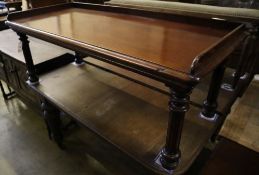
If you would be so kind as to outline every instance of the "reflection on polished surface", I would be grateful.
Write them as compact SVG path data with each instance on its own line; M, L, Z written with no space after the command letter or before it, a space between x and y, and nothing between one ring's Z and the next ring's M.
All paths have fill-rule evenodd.
M176 70L180 70L189 73L191 64L196 56L206 49L214 44L233 28L226 26L224 28L216 25L217 24L206 24L200 25L196 23L186 20L188 22L171 22L163 20L149 19L141 17L105 12L101 12L82 9L71 8L56 12L52 12L47 14L42 14L32 17L17 20L17 22L30 27L58 35L85 43L121 53L152 62L169 67Z

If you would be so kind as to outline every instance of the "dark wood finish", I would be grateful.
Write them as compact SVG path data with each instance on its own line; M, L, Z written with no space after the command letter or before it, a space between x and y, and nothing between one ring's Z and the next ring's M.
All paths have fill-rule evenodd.
M131 96L137 96L137 101L143 99L146 103L150 104L151 103L153 107L157 107L154 109L158 109L162 108L165 112L166 113L157 114L153 114L158 118L157 120L162 117L163 121L160 122L162 123L166 122L165 123L164 125L163 123L164 129L158 129L165 134L166 132L166 125L167 127L166 120L167 120L166 116L167 106L167 102L168 96L156 92L152 92L152 91L146 88L144 88L134 83L130 83L129 81L125 80L122 79L124 78L119 78L110 74L105 73L107 72L101 71L101 72L93 66L89 66L85 65L86 67L83 69L87 72L81 71L77 73L79 74L73 74L71 78L67 77L68 78L62 77L67 80L65 83L65 79L61 85L58 85L64 87L69 84L73 82L72 80L76 80L76 76L77 76L81 77L75 85L75 87L77 87L81 82L85 81L85 84L93 84L92 90L87 88L84 88L84 84L80 86L80 90L77 93L73 92L72 94L72 87L73 89L72 85L71 88L65 88L66 90L64 91L56 92L57 88L55 88L59 83L58 81L57 83L55 77L54 80L53 77L61 76L63 71L64 74L66 71L69 76L70 76L73 68L76 68L72 66L71 65L71 70L69 69L64 69L62 72L57 73L48 75L48 74L40 76L41 81L42 79L42 84L45 80L42 78L48 76L49 80L44 86L51 86L46 89L46 91L42 91L42 93L47 93L50 98L54 98L55 99L58 95L61 99L63 93L64 100L67 101L64 105L69 105L70 103L71 97L74 97L71 103L78 104L78 107L77 109L79 110L82 104L83 105L84 105L84 101L83 100L81 104L81 101L79 105L78 103L78 99L82 97L82 94L85 94L86 91L91 94L94 92L95 86L99 88L99 84L94 84L93 83L83 79L84 75L82 75L83 72L86 73L85 76L94 77L94 78L96 82L100 82L102 84L106 84L106 85L111 87L112 88L119 89L123 88L123 91L127 94ZM195 115L198 115L200 109L195 107L194 108L189 110L191 111L187 112L187 116L184 121L188 120L187 124L187 126L184 126L184 129L182 137L183 137L181 142L182 142L180 147L182 151L182 155L180 163L178 167L175 171L183 171L189 167L184 167L184 166L191 164L188 160L190 157L188 156L195 156L191 159L194 159L196 154L194 150L198 149L196 148L191 147L187 149L188 145L184 145L187 143L186 138L187 135L192 134L197 135L195 136L188 136L188 140L189 139L191 138L190 143L190 145L195 147L197 146L196 144L200 145L202 148L202 143L199 142L202 140L206 140L206 139L205 135L203 135L196 140L197 138L196 136L201 134L201 131L193 132L193 130L187 133L186 132L188 131L186 131L188 127L196 122L193 123L193 122L188 119L193 119L194 112L193 114L193 110L196 110ZM121 117L125 116L125 115L129 117L129 119L133 116L130 116L140 112L138 111L139 107L138 106L144 106L138 103L137 102L136 107L136 109L132 110L136 112L129 111L128 113L127 104L129 100L130 102L132 98L126 98L129 96L125 96L126 100L122 102L126 106L124 108L118 111L117 111L115 106L113 106L112 113L108 116L112 119L113 118L113 114L116 114L116 116L120 116L121 114ZM134 73L127 71L124 70L114 66L106 64L88 57L86 60L92 63L98 64L105 67L110 69L111 70L117 71L121 70L122 71L127 75L136 79L140 76L134 74ZM203 82L201 82L206 84L204 84L199 85L202 87L195 88L193 93L192 94L193 101L194 100L198 102L201 103L202 101L206 96L205 91L206 93L206 89L204 89L204 86L209 83ZM102 96L109 101L109 99L111 100L114 96L119 97L117 96L121 96L116 93L116 90L111 94L109 96L105 96L106 92L109 94L110 90L108 90L102 94L97 95L99 91L94 94L89 100L96 101L96 99L101 98ZM220 92L222 93L221 94L219 104L220 109L222 109L223 105L225 107L227 99L228 101L230 97L230 95L229 94ZM160 83L153 80L149 80L142 78L141 77L140 81L145 82L165 90L169 90L165 87ZM98 100L97 104L96 104L91 108L94 109L95 107L99 107L97 109L103 110L100 106L107 100L100 99L102 100ZM208 134L207 138L209 138L209 132L213 132L210 128L208 132L208 130L204 130L204 134ZM144 153L137 155L134 154L133 156L138 157L140 157L145 154L150 154L142 152ZM82 119L85 115L89 115L89 113L85 114L81 113L77 115L81 115ZM131 143L133 140L132 136L128 139L128 143ZM156 156L159 150L159 149L155 150L154 151L154 156ZM195 117L195 121L197 121L197 126L198 124L201 120ZM32 40L30 45L33 46L36 44L32 42L36 40ZM126 148L124 149L129 152L134 152L134 150L129 150ZM23 63L19 61L17 62L19 63L25 67L24 63ZM59 107L60 111L65 109L63 107ZM162 149L162 147L165 142L163 141L160 146ZM137 118L140 115L145 114L145 112L142 113L135 117ZM142 138L144 134L140 136L139 135L139 140L141 140L141 136ZM148 127L143 124L142 122L142 126L145 128ZM151 141L145 144L148 145L152 142ZM119 133L120 129L121 128L119 128L115 130L117 130ZM40 59L42 58L38 57L38 56L34 58ZM78 88L73 88L76 92ZM117 120L115 119L110 121L113 122ZM93 110L92 114L95 115L95 113ZM164 135L159 137L162 139L163 136L165 137ZM14 59L10 57L8 60ZM205 90L204 94L200 94ZM91 102L85 104L88 106L87 104L91 104ZM203 126L207 126L206 122ZM140 126L136 126L136 128L142 127ZM150 129L150 131L152 131L152 127L148 129ZM131 148L130 144L127 148ZM66 99L64 96L66 96L69 95ZM125 146L127 144L126 140L125 142ZM120 125L122 126L121 129L125 125ZM188 151L190 148L191 153ZM56 84L53 84L53 82L56 82ZM55 90L55 92L52 92L52 90ZM145 150L145 148L144 148L140 150ZM112 138L117 136L116 135L112 137ZM56 94L57 95L53 95L53 93ZM131 130L126 128L125 128L127 130ZM155 137L151 137L150 139L151 139ZM56 101L53 102L56 104ZM185 168L183 170L182 167L183 167ZM25 71L23 71L24 73L25 75ZM47 92L51 92L50 94ZM200 99L196 98L200 97ZM143 116L143 120L144 122L144 118ZM139 143L135 143L136 145ZM186 164L184 163L182 162L186 162ZM66 91L69 89L71 90ZM117 114L115 113L120 112ZM113 126L109 127L112 128ZM193 108L193 106L190 107ZM150 123L152 123L151 120ZM183 124L186 125L186 124L187 123ZM216 124L212 125L215 126L215 125ZM141 146L141 144L138 145ZM28 96L28 91L27 94ZM89 97L84 97L87 98ZM124 98L123 96L122 99ZM124 112L122 111L125 110ZM154 123L156 122L155 120ZM134 121L133 124L134 126ZM107 129L109 128L108 126ZM154 134L157 135L159 134Z
M167 131L167 135L165 147L161 150L161 155L159 155L160 161L163 167L169 170L171 170L175 169L178 165L180 160L181 154L179 146L180 146L181 137L185 114L188 111L189 107L189 95L191 92L191 88L183 89L179 89L174 87L170 87L171 91L171 93L169 103L169 118Z
M116 78L116 76L112 76L102 71L100 72L92 66L87 67L89 66L86 65L86 69L85 67L84 70L94 70L90 72L87 71L85 76L94 76L96 79L96 81L101 81L101 84L109 82L109 86L116 88L124 87L123 90L126 93L132 95L130 96L137 95L138 100L139 99L146 99L145 101L152 104L153 105L163 109L166 111L166 101L168 97L167 95L157 95L160 93L151 92L153 91L148 90L148 94L145 89L144 87L140 88L141 86L135 84L131 85L130 86L128 81L124 80L121 78ZM84 90L85 91L91 93L94 91L86 88L84 89L84 85L79 86L81 87L79 91L75 95L69 91L68 92L60 91L58 95L54 91L55 96L51 93L48 95L52 98L56 98L56 94L61 97L61 95L70 94L67 99L63 99L66 100L70 100L71 96L74 96L75 99L74 103L77 104L78 102L78 98L82 96ZM56 80L52 78L51 77L56 77L60 75L62 75L61 71L60 73L48 75L51 79L50 79L46 85L47 86L51 85L51 87L48 87L47 90L42 92L47 94L53 90L57 88L54 87L59 84L59 82L55 82L58 84L51 84ZM202 95L200 93L200 88L195 88L193 93L192 94L193 100L200 102L204 99L206 94ZM104 63L98 62L92 58L87 58L86 60L100 65L108 68L118 70L125 71L125 70L115 67L111 65L108 65ZM61 86L64 87L68 84L72 83L71 79L72 80L76 80L76 76L83 77L82 73L85 71L82 71L70 78L68 76L67 79L67 83L62 81L63 82ZM143 82L147 81L146 82L152 85L166 90L168 88L166 88L161 84L160 86L158 82L151 80L146 80L142 78L143 79L139 79ZM220 108L222 108L226 103L226 99L230 98L229 94L222 94L222 95L220 99ZM185 155L182 155L181 162L179 166L177 171L183 170L182 167L186 165L185 163L181 164L184 160L184 162L190 158L185 157ZM124 73L134 78L137 78L137 75L133 75L135 74L128 71ZM186 131L182 131L184 132L182 137L184 137L182 141L182 145L185 145L186 142L184 138L189 134L185 134ZM79 79L77 83L79 83L75 85L74 90L77 91L77 87L80 83L84 81L84 79ZM189 120L188 117L192 119L193 112L192 114L193 109L191 109L191 113L187 114L187 118L184 120ZM189 155L189 151L183 151L187 149L182 146L181 147L182 153L185 154ZM72 70L67 69L64 69L64 72L67 72L68 75L71 75ZM98 104L95 104L95 106L101 105L103 103L102 100L98 100ZM124 116L126 115L122 112L124 109L121 109L119 114L115 116L119 115ZM114 116L112 115L116 113L116 107L114 107L114 113L113 111L110 116L111 118ZM98 92L96 92L97 98L94 94L94 97L98 99L102 96L102 94L98 95L97 96ZM92 89L96 89L93 87L99 87L99 84L93 84ZM167 114L157 114L158 119L159 118ZM199 111L199 108L197 108L194 113L198 115ZM163 126L165 127L163 130L165 134L166 131L166 122ZM79 104L77 109L81 108L79 107L85 103L83 102ZM194 144L196 145L195 141L194 140L189 144ZM91 85L92 83L93 82L85 81L86 84L90 83ZM111 98L114 96L112 95L107 97L107 99ZM162 123L167 121L166 120L166 116L163 121ZM127 104L127 100L126 100L122 103ZM132 114L138 113L140 111L136 111ZM209 132L207 131L203 131L207 134L209 134ZM195 132L197 136L201 133ZM161 147L163 146L164 142L161 142ZM83 118L85 114L81 113L82 117ZM68 105L71 103L66 103L63 105ZM127 105L126 105L124 110L127 110ZM154 151L155 157L157 153L157 152ZM43 83L44 79L40 77ZM115 90L114 95L115 96L117 96ZM162 96L162 102L157 99L161 99ZM90 100L94 101L96 100L91 98ZM144 124L143 122L143 127L147 127ZM199 101L196 97L200 97ZM65 110L62 106L61 110ZM187 122L187 126L189 126L189 122ZM132 117L129 114L128 118ZM189 167L184 167L185 170ZM137 107L136 107L135 111L139 108ZM195 133L192 131L190 131L190 133ZM207 138L202 136L201 141L202 139L203 138ZM138 102L139 105L135 105L137 106L141 106ZM32 47L35 44L31 44ZM41 58L37 57L35 58L39 59ZM24 65L24 62L20 64ZM71 91L73 87L71 85ZM109 90L107 90L107 93L109 93ZM125 98L127 98L129 96L125 96ZM140 150L145 150L145 148L144 148ZM192 152L190 156L194 154ZM138 156L142 156L142 153L141 155L139 154ZM144 112L139 115L146 113ZM199 144L199 141L196 143ZM202 144L199 145L202 147ZM71 69L75 68L71 67ZM47 73L46 75L43 77L47 76ZM120 130L118 127L118 131ZM145 98L150 97L147 99ZM139 137L143 137L143 134L142 136ZM195 139L196 137L192 138ZM201 89L203 89L202 86ZM150 130L152 130L151 127ZM97 77L95 76L98 75ZM84 97L87 98L89 97ZM125 149L127 152L126 148ZM194 148L189 148L192 149Z
M75 64L79 65L83 63L83 58L81 54L77 52L75 54L75 61L74 59Z
M6 53L6 49L5 48L1 54L0 55L0 65L2 65L0 68L0 79L6 82L7 86L10 86L21 99L30 106L32 106L37 110L35 111L39 112L39 108L40 100L35 92L32 91L28 86L26 82L28 78L27 73L26 64L18 58L14 57L11 56ZM40 56L36 54L37 60L36 59L37 64L35 65L36 71L40 74L44 73L53 69L55 69L65 64L67 64L73 62L74 58L74 56L70 54L66 54L56 57L52 58L50 57L48 61L47 59L44 55L44 59L40 57ZM45 45L45 47L41 44L42 47L41 50L48 50ZM35 41L33 41L33 45L36 46ZM11 46L10 44L9 46L13 47L13 45L10 42ZM14 96L13 91L9 91L13 94ZM16 51L17 53L17 48L15 48ZM51 55L55 56L55 54Z
M223 84L225 85L223 87L227 90L231 90L231 91L235 90L234 88L237 84L240 78L240 77L245 78L247 78L251 80L255 73L254 71L252 74L251 70L255 70L259 70L259 62L254 61L254 65L251 60L245 57L241 60L237 61L238 57L240 58L238 51L236 51L237 55L235 54L234 54L229 57L231 60L228 65L228 66L233 68L238 69L233 81L231 84ZM205 14L206 12L199 13L198 11L196 12L184 12L180 9L178 10L170 11L169 9L168 13L179 14L190 16L194 16L202 18L209 18L218 17L226 20L233 21L237 21L245 23L247 27L246 31L251 30L258 30L258 19L254 18L250 16L244 17L240 17L243 15L234 15L230 16L222 14L215 14L211 15L210 13ZM224 0L220 1L216 0L203 0L199 1L191 0L187 0L185 1L180 1L182 2L195 3L202 4L206 4L209 2L210 5L222 6L231 7L247 8L252 9L259 9L259 3L256 1L250 1L228 0ZM150 10L158 11L162 10L156 9L150 8ZM247 81L248 83L246 86L244 83L244 87L248 87L249 81ZM137 8L141 8L141 4L139 7L134 7ZM237 62L241 63L237 65ZM249 46L247 48L250 50ZM239 73L243 72L241 75Z
M258 59L259 57L258 49L259 43L259 26L256 26L250 30L251 41L250 46L247 57L247 64L245 64L243 70L242 70L244 75L246 75L246 77L244 78L248 79L248 82L250 83L253 79L254 75L258 73L259 63ZM246 84L242 89L240 93L239 92L239 96L242 96L246 89L247 89L248 85L250 84Z
M31 53L29 45L28 37L25 34L21 33L17 33L19 36L22 43L22 47L25 60L27 68L28 80L29 83L32 84L37 84L39 80L39 79L36 73L35 67L33 62Z
M44 98L44 100L41 106L42 107L43 115L44 118L46 122L47 126L47 127L49 134L50 139L52 139L53 136L53 138L60 148L63 148L62 142L63 138L63 135L61 131L61 124L60 115L60 111L56 108L50 103L46 100Z
M28 86L26 82L28 78L27 73L26 75L27 70L24 57L19 42L19 38L17 34L11 30L5 30L0 32L0 68L0 79L7 84L7 87L11 87L10 93L10 97L14 96L13 90L15 91L16 97L18 97L29 106L33 106L33 109L36 109L37 112L40 112L39 103L40 105L40 100L35 92L32 91ZM57 68L65 64L70 63L74 61L74 56L65 52L69 52L69 50L63 49L57 46L42 41L35 38L29 38L30 46L33 50L32 49L32 54L34 57L35 68L38 74L41 74L53 69ZM7 92L7 88L4 94L8 94Z
M9 16L9 20L15 22L6 22L16 30L24 30L23 25L27 26L26 31L29 35L41 38L44 30L48 37L43 37L49 41L87 54L128 68L137 71L140 67L144 74L158 78L162 81L162 78L180 79L182 81L196 81L196 77L206 74L209 69L203 69L204 67L213 69L225 56L215 54L221 52L225 55L232 51L242 36L242 27L235 24L225 23L229 25L211 20L194 19L189 25L190 19L175 18L171 17L171 21L157 19L152 21L150 18L141 18L131 15L121 14L117 12L122 10L121 8L84 4L75 4L70 8L71 5L57 6L55 12L49 14L55 7L41 9L41 11L35 11L35 17L32 17L34 11L27 12L18 15L23 19L18 19L17 15ZM63 33L59 33L65 30L66 26L60 26L62 20L70 20L73 27L71 31ZM59 17L53 22L47 20L52 16L60 15L61 14L67 14L70 18ZM94 31L90 28L85 32L81 27L82 22L86 24L91 24L89 27L94 27ZM155 32L157 37L153 38L151 34L146 31L146 27ZM151 43L157 43L143 48L147 40ZM104 27L106 30L95 35L95 32ZM119 37L114 37L111 43L110 36L118 36L118 29L120 29ZM103 27L100 28L100 24L99 20L103 20ZM215 61L214 64L209 58L213 56ZM165 30L157 30L156 26L159 26ZM156 44L161 42L160 37L168 39L162 40L162 44ZM113 10L116 12L104 12L106 8L109 11ZM130 10L131 13L138 14L134 10ZM43 19L39 25L37 19ZM185 48L188 52L182 51L181 47ZM55 26L59 26L62 30L58 30ZM206 51L206 46L212 47ZM181 42L177 44L169 44L175 42ZM43 29L47 26L52 26L49 28ZM49 32L55 35L48 35ZM92 8L97 10L87 10ZM101 17L106 15L106 19ZM78 20L83 18L83 22ZM176 53L172 57L171 53ZM47 10L48 13L42 13ZM110 23L111 19L114 22ZM23 24L18 26L18 23ZM162 48L157 47L162 45Z
M168 96L169 98L170 96L170 92L168 88L162 83L151 79L126 70L100 61L90 57L89 56L86 60L85 58L86 63L92 65L105 71L116 75L126 79L134 82L163 94ZM239 92L241 87L242 86L247 83L247 82L246 78L245 80L241 80L237 87L237 92L236 91L227 91L223 89L220 89L220 91L217 101L218 99L218 107L216 110L218 114L223 115L227 115L230 111L230 109L232 105L236 99L238 95L237 94L238 90ZM195 106L201 108L204 101L207 97L209 89L209 85L211 81L211 75L208 75L194 88L191 95L191 99L190 103ZM227 68L224 75L224 79L223 82L228 83L232 82L232 77L233 69Z
M255 73L252 69L255 67L258 67L258 63L255 61L256 59L255 53L256 51L255 43L257 39L256 32L257 34L257 27L250 26L247 30L246 35L247 35L243 42L241 50L238 61L238 64L237 64L235 73L233 75L233 79L231 83L229 84L224 84L222 87L227 90L233 91L237 89L236 88L240 80L241 79L251 77L253 77ZM250 81L248 81L248 84L249 84ZM248 86L248 85L245 85L245 87ZM236 58L235 56L234 59Z
M251 60L247 58L243 57L243 58L239 63L241 64L237 64L237 58L241 56L232 55L232 58L228 65L229 66L233 68L238 69L237 70L232 83L230 84L224 84L224 86L223 86L226 90L230 90L233 91L237 85L238 82L241 77L244 78L249 78L251 81L252 77L256 74L254 71L252 74L251 70L257 70L257 73L259 72L259 62L254 61L254 65ZM193 0L187 0L183 1L179 1L181 2L185 2L199 4L207 4L207 2L211 2L213 3L208 3L211 5L229 7L247 8L252 9L259 9L259 5L258 1L251 1L229 0L203 0L199 1ZM213 16L209 13L205 15L198 12L193 13L191 12L186 13L184 12L184 15L195 16L203 18L210 18L217 17L228 20L233 21L239 21L245 23L250 23L246 26L249 26L247 30L251 30L251 24L254 25L252 30L258 30L258 19L256 19L250 16L251 17L241 17L238 15L234 15L230 17L223 14L215 15ZM183 13L181 10L177 10L173 11L168 12L170 13L179 14ZM248 85L244 85L244 87L246 87L250 84L246 84ZM247 49L250 50L249 46ZM247 44L250 45L252 44ZM243 51L246 52L248 51Z
M41 64L50 60L54 60L51 58L56 58L63 55L66 53L74 54L70 51L66 49L64 49L60 47L43 41L29 36L30 46L33 58L33 61L36 67L40 64ZM9 57L23 65L25 65L25 61L21 46L21 42L19 40L19 36L13 31L9 29L10 30L6 30L0 31L0 41L1 39L0 45L0 49L3 54L7 57ZM7 61L9 58L6 58Z
M6 55L6 53L2 52L0 56L1 57L2 57L1 63L3 64L3 69L0 68L0 79L4 81L6 83L7 87L12 87L10 88L14 90L8 90L10 93L10 98L14 96L14 91L16 96L16 97L20 97L23 101L29 105L34 107L37 110L35 111L39 110L39 99L35 92L32 91L28 86L25 81L27 80L26 67L25 63L22 63L18 61L14 58L9 56L10 55Z
M225 70L225 68L224 64L220 64L215 70L212 76L209 90L207 98L204 102L203 107L201 114L201 116L206 118L209 120L215 120L216 118L216 110L218 106L218 104L217 102L223 78Z
M253 76L257 73L259 73L259 62L253 61L252 60L248 55L250 55L252 51L251 48L253 44L248 42L253 42L251 38L255 38L252 33L259 30L258 27L258 20L255 20L250 17L244 18L237 16L233 18L229 18L228 16L222 16L222 18L230 20L243 22L246 23L247 27L247 32L250 36L249 35L245 42L244 40L245 46L244 44L243 49L240 49L236 52L241 52L237 55L233 55L230 59L231 60L228 65L228 66L232 67L236 69L236 74L235 72L233 80L234 81L229 84L225 84L223 87L227 90L235 91L237 85L240 80L240 78L247 78L251 80ZM256 0L252 1L232 0L214 0L212 4L210 5L213 5L223 7L227 7L251 9L259 9L259 2ZM191 0L187 2L189 3L202 4L207 1L201 1ZM212 16L208 15L198 15L199 16L205 18L209 18ZM244 90L248 86L250 81L246 81L249 83L246 85L244 85ZM238 56L239 58L239 64L235 64L237 63ZM198 14L193 13L192 15L196 15Z
M26 47L23 47L24 54L30 59L25 62L30 65L28 69L33 73L33 63L29 52L27 39L25 34L31 35L90 56L159 81L170 87L171 91L169 106L169 118L166 141L159 140L158 146L149 141L140 147L133 145L124 145L128 135L115 137L116 133L108 131L110 127L114 129L123 123L128 126L129 132L133 129L128 117L123 115L124 120L112 113L112 118L103 125L98 124L104 120L90 119L92 115L86 115L83 106L89 104L92 95L103 88L109 94L106 90L113 90L91 80L83 78L82 82L79 77L88 76L82 72L75 78L67 72L66 76L56 77L54 82L65 83L62 98L58 94L46 91L52 85L48 84L43 86L43 82L32 87L45 98L103 137L146 165L157 171L166 173L170 170L175 169L180 158L180 148L183 123L188 126L188 122L184 122L184 117L189 105L189 93L196 84L226 59L226 58L244 38L243 30L245 26L234 23L180 16L107 6L74 3L44 8L10 15L7 24L14 30L19 33ZM179 166L179 171L186 170L200 150L202 145L211 134L208 130L207 133L198 133L201 138L195 148L187 143L186 149L192 148L188 156L183 164ZM74 103L70 100L64 100L64 94L71 94L70 87L78 94L73 94L85 99L83 104ZM153 109L145 114L150 115L152 129L159 127L152 122L158 122L156 118L152 113ZM81 88L88 88L89 84L94 85L95 92L83 94ZM196 127L188 129L189 136L183 134L183 138L189 137L200 129ZM148 135L139 135L133 138L142 143L139 139L151 139L149 131ZM151 150L150 146L157 146L151 154L147 154L146 149ZM152 162L155 158L161 149L161 153L157 163ZM135 113L132 117L145 118L144 113L140 115ZM119 119L113 124L109 124L115 118ZM66 27L64 20L71 22ZM74 83L67 81L64 77L69 78ZM121 94L126 99L131 98ZM81 23L87 24L82 28ZM209 130L214 128L212 123ZM161 144L166 145L162 150ZM159 134L165 137L160 130ZM145 105L140 102L138 106ZM148 127L142 125L142 129ZM51 91L56 92L54 87ZM197 116L194 112L193 116Z
M242 92L243 92L245 87L248 86L251 81L252 80L247 78L245 79L240 79L234 91L230 91L223 89L221 89L220 96L218 104L219 104L217 111L220 115L219 119L217 120L217 124L218 123L214 133L211 139L212 141L216 141L217 138L222 126L223 126L224 123L226 118L231 111L231 107L239 96L241 91ZM232 81L232 78L227 81L229 83L233 82ZM224 100L222 99L227 98Z
M164 174L169 174L163 168L154 162L166 142L166 132L168 123L168 107L167 109L168 96L129 81L90 65L86 64L79 67L70 64L61 68L40 76L41 81L38 86L31 87L62 111L66 113L81 124L111 143L127 154L154 171ZM211 135L216 124L204 120L199 117L199 113L200 109L192 106L184 119L184 123L181 142L180 141L181 159L180 163L175 170L175 174L181 174L187 170ZM62 90L56 87L62 87Z
M245 40L243 44L243 48L242 48L240 56L239 63L237 67L237 69L234 75L233 81L230 88L234 90L235 89L237 85L239 80L244 74L245 73L244 70L246 68L247 62L248 62L246 58L248 58L250 54L249 52L251 49L251 36L248 32L247 36L248 35Z

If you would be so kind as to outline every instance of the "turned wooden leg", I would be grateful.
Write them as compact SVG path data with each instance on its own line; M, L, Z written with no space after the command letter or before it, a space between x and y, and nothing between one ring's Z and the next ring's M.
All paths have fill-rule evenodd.
M249 69L251 62L251 56L254 49L254 30L255 29L251 28L246 32L247 35L245 39L242 47L240 56L238 61L238 65L235 74L234 72L233 81L229 84L223 84L222 87L225 90L230 91L234 91L236 88L240 80L240 79L244 79L248 78L247 70Z
M38 76L37 76L35 68L32 57L29 45L29 41L27 36L25 34L21 33L16 33L18 34L20 38L19 38L22 43L22 48L26 64L27 70L28 79L28 83L33 85L38 84L39 80Z
M258 48L259 46L259 25L256 26L255 26L251 29L251 33L252 37L251 38L252 42L251 47L251 55L249 60L249 64L247 65L246 70L248 73L247 80L245 86L242 87L239 93L239 97L241 97L243 95L249 84L252 80L256 72L258 72L258 68L259 52Z
M200 114L201 117L211 121L214 121L216 118L217 100L219 93L221 85L222 80L224 75L225 70L225 66L222 64L220 65L219 65L213 73L211 80L210 86L207 98L204 102L202 111Z
M160 162L163 167L168 170L173 170L178 166L181 155L181 152L179 147L181 138L182 130L183 127L185 114L189 108L189 94L191 93L191 89L187 90L180 90L171 88L171 93L169 103L169 119L168 123L167 134L166 143L160 154Z
M60 111L51 104L46 100L44 100L44 101L41 107L42 107L44 120L45 120L48 131L49 138L51 139L53 138L54 140L61 149L63 149L63 135L61 129Z

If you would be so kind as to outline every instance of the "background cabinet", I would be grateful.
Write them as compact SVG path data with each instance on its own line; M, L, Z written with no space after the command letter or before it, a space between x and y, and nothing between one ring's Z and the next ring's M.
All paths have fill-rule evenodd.
M26 68L25 64L18 61L7 55L3 53L1 53L0 58L0 79L2 80L15 91L15 92L24 102L28 103L34 107L35 109L39 110L40 102L40 101L39 97L35 94L35 92L31 90L28 86L26 82L27 77L26 72Z

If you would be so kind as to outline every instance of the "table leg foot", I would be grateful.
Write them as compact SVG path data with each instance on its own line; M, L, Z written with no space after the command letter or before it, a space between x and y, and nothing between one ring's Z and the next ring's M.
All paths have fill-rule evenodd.
M178 165L180 160L181 154L180 150L179 149L178 153L174 154L171 154L167 152L165 148L163 148L160 153L160 160L161 164L165 169L170 170L174 170Z
M74 65L79 66L84 65L85 64L83 60L83 58L84 56L77 52L75 52L75 56Z

